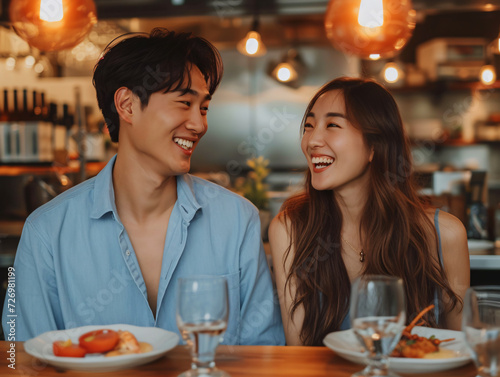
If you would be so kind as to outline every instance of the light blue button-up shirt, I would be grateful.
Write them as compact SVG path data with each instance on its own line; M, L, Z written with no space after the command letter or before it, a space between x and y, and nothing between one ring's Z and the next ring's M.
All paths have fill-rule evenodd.
M258 344L279 345L285 343L277 296L273 291L270 273L260 238L260 223L257 209L245 199L217 185L187 174L177 177L177 199L170 217L165 242L157 301L156 318L152 313L147 298L146 286L131 242L116 210L112 179L114 157L98 175L67 191L32 213L26 221L14 263L16 291L15 313L9 312L5 300L2 320L5 336L9 330L8 321L15 317L15 340L23 341L50 330L65 329L92 324L101 325L120 323L141 326L155 326L179 333L175 318L177 278L193 275L212 275L225 276L228 282L230 311L228 327L224 337L224 344Z

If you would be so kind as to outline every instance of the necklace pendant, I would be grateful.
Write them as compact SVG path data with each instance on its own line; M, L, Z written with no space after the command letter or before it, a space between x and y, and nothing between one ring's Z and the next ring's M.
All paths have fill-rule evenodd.
M365 254L362 249L359 254L360 256L360 262L364 262L365 258Z

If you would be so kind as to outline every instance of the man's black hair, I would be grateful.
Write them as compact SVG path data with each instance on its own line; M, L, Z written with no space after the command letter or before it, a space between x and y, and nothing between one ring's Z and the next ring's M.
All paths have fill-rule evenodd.
M187 78L187 90L191 85L191 78L189 72L192 65L198 67L204 77L211 95L215 92L221 80L223 71L222 60L218 51L212 44L203 38L194 36L190 33L178 33L162 28L155 28L149 33L130 33L117 38L106 47L101 58L94 67L93 84L96 90L97 100L109 130L112 142L117 142L119 137L119 117L114 102L115 91L121 87L126 87L139 97L143 108L148 104L151 94L161 91L166 92L178 90L183 85L183 81ZM127 37L115 43L116 39Z

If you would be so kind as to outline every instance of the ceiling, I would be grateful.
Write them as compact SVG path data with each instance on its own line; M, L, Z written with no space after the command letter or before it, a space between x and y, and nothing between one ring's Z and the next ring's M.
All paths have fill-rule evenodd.
M257 12L262 15L301 15L324 14L329 0L95 0L100 18L149 17L169 17L210 15L220 17L234 17L249 16ZM500 8L500 1L495 0L413 0L414 8L418 11L433 12L479 10L494 10Z
M125 32L148 31L155 27L165 27L171 30L182 31L190 31L211 41L219 48L234 48L236 44L250 29L254 16L258 14L260 22L260 30L264 43L270 48L281 48L293 45L308 45L331 46L325 35L323 19L329 0L95 0L99 21L94 30L92 42L100 48L116 36ZM426 40L438 37L469 37L493 39L499 34L500 22L500 0L412 0L418 15L418 22L412 37L400 56L402 61L413 62L415 58L415 47ZM0 23L8 27L7 11L9 0L0 0Z

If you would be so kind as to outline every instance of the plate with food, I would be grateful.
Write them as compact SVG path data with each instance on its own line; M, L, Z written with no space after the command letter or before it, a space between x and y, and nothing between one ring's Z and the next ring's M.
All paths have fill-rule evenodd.
M424 311L410 325L406 327L400 340L389 358L389 369L399 373L415 373L438 372L463 366L472 360L466 346L463 333L458 331L431 328L414 325L420 318ZM364 347L360 344L353 329L329 333L322 342L341 357L353 362L366 365L368 361ZM434 306L431 306L425 310L429 310Z
M177 334L160 328L152 327L144 327L122 324L87 326L64 330L52 331L47 332L25 342L24 348L27 353L53 366L66 369L99 372L105 372L134 367L151 362L159 358L178 344L179 338Z

